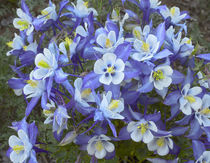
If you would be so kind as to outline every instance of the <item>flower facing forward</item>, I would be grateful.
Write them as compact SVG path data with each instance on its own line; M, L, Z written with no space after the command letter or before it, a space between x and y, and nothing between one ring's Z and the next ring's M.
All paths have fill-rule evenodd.
M154 122L150 121L147 122L145 119L143 119L138 122L131 121L128 125L127 128L127 130L130 134L131 132L131 139L136 142L144 141L142 142L147 143L148 143L152 141L154 137L151 132L150 130L157 132L157 128Z
M134 42L134 49L137 51L131 56L134 60L141 61L149 60L157 53L160 43L157 39L157 37L151 34L149 34L146 40L146 41L136 39ZM138 37L140 37L139 35Z
M169 137L169 136L165 137L157 137L152 140L152 141L147 144L147 146L150 152L151 151L157 151L158 154L162 156L164 156L168 154L169 153L169 149L173 149L173 142Z
M101 159L105 157L108 151L110 153L114 151L115 149L114 145L108 141L112 140L111 139L105 135L104 134L100 134L102 135L92 137L88 142L87 149L89 155L96 155L94 156L98 159Z
M210 118L209 120L210 116L210 95L206 94L205 94L202 99L202 106L199 110L195 112L195 116L198 121L200 125L202 125L206 127L206 126L210 126Z
M184 114L189 115L192 113L192 108L194 111L198 111L198 109L200 109L202 105L202 100L197 95L201 93L202 91L203 90L199 87L196 87L190 88L190 84L186 84L183 88L181 92L182 95L179 100L180 108L180 109Z
M34 28L34 26L32 24L32 18L24 12L23 11L23 10L19 8L18 10L17 8L17 14L19 17L20 18L16 18L13 20L13 24L15 28L21 30L19 31L23 31L26 30L26 34L29 35L33 32Z
M117 56L115 54L111 53L107 53L103 55L102 59L97 60L94 65L94 71L96 74L100 74L100 76L99 81L104 84L109 85L111 83L116 84L116 85L121 83L124 78L124 73L123 73L125 66L125 64L122 59L117 59Z
M159 90L163 90L163 89L168 87L172 82L172 78L171 78L173 73L173 69L170 66L166 65L161 65L157 67L151 72L149 81L154 83L154 87Z
M29 140L28 135L21 129L22 130L18 130L18 137L14 135L10 136L9 141L9 145L12 149L12 152L10 154L10 159L12 162L19 163L25 162L30 156L31 155L32 147L33 147Z
M58 67L57 61L55 57L55 54L51 53L46 47L44 50L44 53L41 53L37 54L36 58L35 59L35 64L37 67L38 68L34 70L34 74L33 74L35 79L44 79L48 77L53 76L55 71Z

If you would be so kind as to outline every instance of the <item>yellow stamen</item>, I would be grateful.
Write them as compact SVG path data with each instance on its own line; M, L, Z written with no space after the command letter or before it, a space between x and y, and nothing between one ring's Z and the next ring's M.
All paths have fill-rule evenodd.
M119 104L120 100L111 100L113 101L109 104L109 108L110 110L115 109L119 107Z
M49 11L48 13L46 10L42 10L41 13L43 16L47 16L44 18L50 19Z
M88 1L86 2L84 2L84 7L85 5L88 9Z
M203 114L206 115L210 114L210 109L208 108L206 108L202 110L199 112Z
M133 34L137 39L141 40L141 35L140 31L139 31L135 29L134 28Z
M13 48L13 41L10 41L6 43L8 47Z
M192 42L190 38L189 40L184 43L188 44L191 44Z
M107 37L105 45L107 49L108 48L112 47L113 43L111 42L109 38L108 39Z
M23 46L23 48L26 52L27 49L27 46L25 46L27 45Z
M38 81L29 80L25 81L32 87L34 88L37 87L38 83Z
M18 155L23 149L24 151L24 146L20 145L15 145L13 148L13 149Z
M141 48L146 52L147 52L151 49L149 49L149 44L143 41L142 47Z
M21 25L20 30L22 31L29 28L29 22L25 20L19 20L17 23L20 27Z
M147 132L148 127L148 123L141 123L140 126L137 127L141 130L141 133L142 135L145 134L146 130Z
M164 138L159 138L156 142L156 144L160 147L164 146L165 143Z
M65 37L65 47L68 51L69 50L69 46L73 43L73 40L68 37Z
M157 81L165 78L162 70L158 70L155 72L153 72L153 78Z
M87 98L91 93L91 89L89 88L84 90L83 90L81 94L82 99L83 98Z
M54 112L51 110L45 110L43 111L45 115L52 114Z
M184 99L185 99L190 103L194 103L196 101L194 97L192 96L185 96Z
M170 13L172 14L173 17L175 14L175 7L173 7L170 9Z
M38 62L38 66L42 67L43 68L49 69L50 67L48 63L46 61L42 60Z
M104 148L103 145L101 141L97 141L95 145L95 148L99 151L100 151Z
M107 70L108 73L114 73L115 71L115 69L113 65L112 67L108 67Z

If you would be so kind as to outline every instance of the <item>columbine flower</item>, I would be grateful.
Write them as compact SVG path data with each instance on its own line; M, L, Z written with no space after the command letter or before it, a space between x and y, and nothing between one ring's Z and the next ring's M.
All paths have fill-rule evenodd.
M105 135L104 134L100 134L102 135L92 137L88 142L87 149L89 155L95 155L96 158L101 159L105 157L108 151L110 153L114 151L115 149L114 145L108 141L112 140L111 139Z
M96 43L101 47L94 47L95 50L103 54L106 53L111 53L115 51L116 47L124 42L124 38L123 37L121 38L117 38L117 33L116 35L115 31L110 31L108 34L104 33L99 34L97 38L96 39Z
M44 79L48 77L53 76L55 71L58 67L57 62L55 56L56 55L52 53L46 48L44 48L44 54L40 53L36 55L35 61L35 65L36 65L38 69L35 69L33 74L35 79Z
M106 95L103 95L103 98L100 105L99 109L97 109L94 117L94 121L100 120L104 120L104 118L113 119L124 119L124 117L122 115L118 114L124 110L124 102L120 100L122 100L123 99L117 100L112 99L112 94L110 90Z
M15 28L20 29L18 30L22 31L26 30L26 34L29 35L33 32L34 28L34 26L32 24L32 18L24 12L23 11L22 9L18 8L17 11L17 15L21 18L16 18L13 20L13 24Z
M204 151L202 155L200 156L196 162L197 163L209 163L210 161L210 151Z
M45 19L45 23L44 21L45 24L47 20L51 19L55 21L56 21L58 16L57 17L56 8L55 4L51 3L51 5L50 6L46 8L41 11L41 15L37 16L37 18L41 18Z
M154 87L159 90L163 90L163 89L168 87L172 82L172 78L171 78L173 73L173 69L170 66L166 65L161 65L159 66L158 66L151 72L149 81L154 83Z
M208 81L208 79L205 79L201 71L200 70L197 74L199 81L197 82L201 85L199 86L202 86L206 88L210 88Z
M74 97L75 101L76 101L84 107L89 107L90 105L86 102L95 102L95 100L92 93L90 88L84 89L82 89L82 86L83 82L81 78L77 78L74 83L75 89L75 99Z
M194 109L194 111L198 111L199 107L200 109L202 105L202 100L198 97L196 96L202 92L202 89L200 87L196 87L190 88L190 84L186 84L183 88L181 92L182 95L179 100L180 108L180 109L184 114L189 115L192 113L192 109Z
M53 122L54 113L56 108L55 103L52 101L49 102L51 103L47 103L46 106L48 109L44 109L43 112L46 117L47 117L45 121L44 120L44 124L49 124Z
M168 154L169 152L169 148L172 149L173 149L173 142L169 137L169 136L165 137L157 137L152 140L152 141L147 144L147 146L150 152L151 151L157 151L158 154L162 156L164 156Z
M10 159L11 161L16 163L20 163L24 162L30 157L33 145L31 144L28 136L25 132L25 131L21 129L19 130L18 131L18 137L14 135L10 136L9 141L9 145L12 149L12 152L10 154Z
M149 25L146 25L143 29L142 31L142 28L140 26L136 26L133 30L133 34L134 38L140 40L144 40L148 37L150 30L150 29ZM153 34L152 36L154 36Z
M74 3L72 3L73 7L75 8L71 9L73 8L66 8L68 9L74 13L75 15L76 16L82 18L86 17L87 16L88 16L92 11L94 16L98 16L98 15L97 11L93 8L88 8L88 2L84 2L83 0L77 0L77 2L76 7Z
M202 104L201 108L197 111L196 110L195 116L198 121L200 125L202 125L206 127L206 126L210 126L210 119L209 121L210 115L210 95L206 94L205 94L202 99Z
M111 83L116 84L120 84L124 78L124 73L123 73L125 66L124 61L123 63L122 59L117 59L116 55L112 53L107 53L103 55L102 59L97 60L94 65L94 72L101 75L99 79L100 82L104 84L109 85Z
M132 55L131 56L134 60L141 61L149 60L156 54L159 47L160 42L157 39L157 37L151 34L149 34L145 42L142 39L141 41L137 39L134 42L134 47L137 52L136 52Z
M24 94L28 97L26 98L37 97L38 97L42 95L42 93L46 90L45 85L45 80L35 80L33 79L33 75L34 71L33 70L30 74L30 80L25 81L28 83L24 86L23 90Z
M68 116L67 109L65 107L60 105L56 110L54 114L53 125L53 132L57 132L58 136L63 130L63 129L67 129L67 122L68 118L71 118Z
M144 119L140 120L139 122L135 122L133 121L128 124L127 129L128 132L131 133L131 139L136 142L144 141L142 142L147 143L148 143L152 141L154 137L151 132L150 130L157 132L157 128L154 122L150 121L148 121L148 122Z
M166 6L165 11L164 9L160 10L160 12L164 18L165 19L169 17L171 18L171 22L174 24L177 24L178 23L186 17L187 17L187 14L185 13L183 14L181 13L179 8L177 7L173 7L169 10Z

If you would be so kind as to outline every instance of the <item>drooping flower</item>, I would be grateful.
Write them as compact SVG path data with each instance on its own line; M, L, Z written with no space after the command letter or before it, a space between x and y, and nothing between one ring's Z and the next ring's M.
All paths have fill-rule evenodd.
M21 31L22 31L26 30L26 34L29 35L33 32L34 28L33 24L32 23L32 18L23 11L22 9L18 8L17 10L17 14L19 17L20 18L15 18L13 21L13 23L14 27L20 30Z
M151 72L149 80L151 82L153 82L155 88L159 90L163 90L163 89L168 87L172 82L172 78L173 70L170 66L166 65L162 65L158 66Z
M94 155L97 159L101 159L105 157L108 151L109 154L110 153L114 151L115 149L114 145L110 142L109 142L111 139L105 135L103 134L99 135L93 137L88 141L87 150L89 155Z
M35 69L33 74L35 79L43 79L43 80L48 77L53 76L55 71L58 67L57 61L54 54L49 50L46 48L45 47L43 55L42 53L37 54L36 58L35 59L35 64L37 67L37 69Z
M47 117L45 121L44 120L44 124L49 124L53 122L54 114L56 108L55 104L51 99L50 103L47 103L46 106L48 109L44 109L43 112L46 117Z
M210 81L210 80L208 79L205 79L201 71L200 70L197 74L199 81L197 82L201 85L199 86L202 86L206 88L210 88L210 83L209 85L210 82L208 82L208 80Z
M182 96L179 99L180 109L184 114L189 115L192 113L192 108L194 111L198 111L198 109L200 109L202 105L202 100L197 95L201 93L202 91L203 90L199 87L196 87L190 88L190 84L186 84L183 88L181 92Z
M90 88L82 89L82 86L83 82L81 78L77 78L74 83L75 89L75 95L74 100L76 101L84 107L88 107L91 106L87 103L90 102L95 102L95 100L93 96L92 92Z
M139 120L141 121L136 122L132 121L128 124L127 129L128 132L131 133L131 139L136 142L144 141L142 142L147 143L148 143L152 141L154 137L150 130L154 131L155 133L157 130L157 128L154 122L152 121L147 121L144 119Z
M124 77L124 73L123 73L125 66L125 65L122 59L117 58L117 56L115 54L111 53L107 53L103 55L102 59L99 59L95 62L94 67L94 72L101 75L99 79L100 82L104 84L109 85L111 83L115 84L119 84L123 81Z
M164 137L157 137L152 140L152 141L147 144L147 146L150 152L151 151L157 151L157 152L160 156L164 156L168 154L169 153L169 149L173 149L173 142L170 137L171 136L166 136Z
M209 120L210 116L210 95L206 94L205 94L202 99L202 104L201 108L198 109L200 110L196 110L195 115L196 119L198 120L199 124L204 126L207 127L205 126L210 126L210 118Z

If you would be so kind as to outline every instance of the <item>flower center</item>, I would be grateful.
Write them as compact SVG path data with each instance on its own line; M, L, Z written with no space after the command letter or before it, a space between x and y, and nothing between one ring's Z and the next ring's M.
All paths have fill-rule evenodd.
M13 42L14 41L10 41L6 43L8 47L13 48L13 44L12 46Z
M51 110L45 110L43 111L45 115L48 115L54 113L54 111L50 109Z
M191 39L189 39L184 43L189 44L193 43L192 42Z
M194 97L192 96L185 96L184 99L185 99L190 103L194 103L196 101Z
M172 7L170 10L171 15L174 16L175 14L175 7Z
M18 155L23 149L24 151L24 146L20 145L15 145L13 148L13 149Z
M156 142L156 144L160 147L164 146L165 143L164 138L159 138Z
M38 83L38 81L29 80L25 81L32 87L34 88L37 87Z
M109 107L110 110L115 109L119 107L119 104L120 100L112 100L111 104L110 102L108 109Z
M86 2L84 2L84 5L87 9L88 7L88 1Z
M73 42L69 37L65 37L65 47L68 51L69 49L69 47Z
M134 36L138 39L141 40L141 35L140 31L139 31L135 29L133 32Z
M25 46L27 45L23 46L23 48L26 52L27 49L27 46Z
M210 109L208 108L206 108L202 110L199 112L203 114L206 115L210 114Z
M83 90L81 94L81 97L84 98L88 97L91 93L91 89L89 88L84 90Z
M107 68L107 72L110 73L114 73L115 71L115 70L114 66L111 66Z
M49 69L50 67L48 63L46 61L42 60L38 62L38 66L42 67L43 68Z
M153 78L157 81L165 78L162 70L158 70L155 72L153 72Z
M44 17L45 15L47 19L50 19L49 11L48 13L46 10L42 10L41 13Z
M97 141L95 145L95 148L99 151L100 151L104 148L103 145L101 141Z
M21 25L20 30L22 31L26 29L28 29L29 25L29 22L25 20L19 20L17 23L20 27Z
M113 43L111 42L109 38L108 39L107 37L105 45L107 49L108 48L112 47Z
M142 136L144 133L145 135L146 130L147 132L148 127L148 123L141 123L138 127L141 131Z
M143 41L142 47L141 47L145 52L149 52L150 48L149 50L149 44Z

